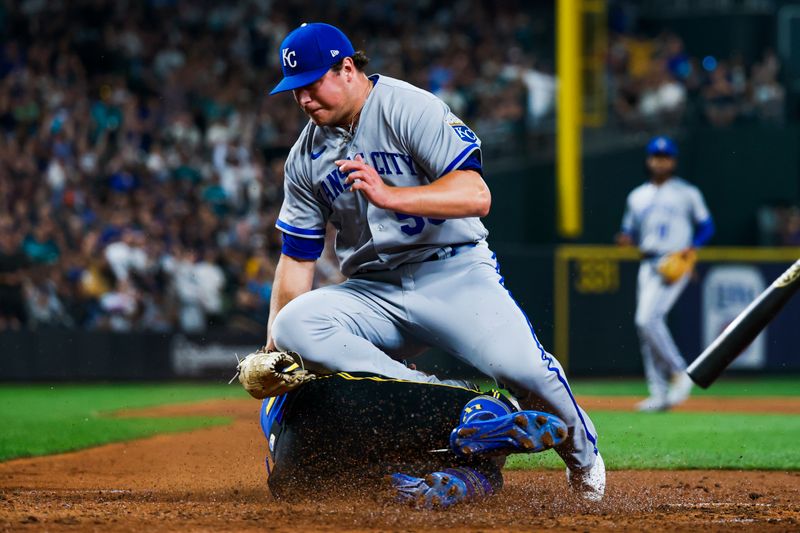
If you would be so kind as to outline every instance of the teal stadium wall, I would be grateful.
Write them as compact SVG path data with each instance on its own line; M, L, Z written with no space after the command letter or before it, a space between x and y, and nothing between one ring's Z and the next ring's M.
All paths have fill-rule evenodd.
M719 246L757 245L756 212L761 205L777 202L800 203L800 127L795 125L783 127L765 127L753 125L720 130L708 127L693 128L686 136L678 139L681 152L677 173L702 189L717 224L713 244ZM486 220L492 243L535 244L551 245L560 242L556 234L555 166L553 162L520 159L513 169L492 170L492 161L486 161L486 178L492 190L493 200L492 212ZM619 227L627 195L634 187L646 180L644 165L644 147L647 137L642 137L642 145L584 157L583 164L584 232L576 243L611 243Z

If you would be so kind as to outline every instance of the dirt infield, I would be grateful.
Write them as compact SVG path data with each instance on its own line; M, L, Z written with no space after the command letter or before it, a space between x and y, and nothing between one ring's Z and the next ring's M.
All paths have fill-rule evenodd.
M385 502L379 495L285 505L271 500L265 485L264 455L266 443L259 431L256 401L238 400L209 402L126 414L199 415L222 415L234 418L234 424L175 435L166 435L54 456L10 461L0 464L0 530L5 531L286 531L463 530L482 531L602 531L607 530L656 531L800 531L800 472L674 471L609 471L607 497L601 504L587 504L568 497L563 471L509 471L503 494L479 504L438 512L413 510ZM798 413L796 401L789 409Z
M800 414L800 398L796 397L691 397L687 402L672 409L678 412L701 412L712 413L717 412L750 413L789 414ZM642 400L642 397L626 396L580 396L580 405L588 411L597 410L606 410L633 411L636 403Z

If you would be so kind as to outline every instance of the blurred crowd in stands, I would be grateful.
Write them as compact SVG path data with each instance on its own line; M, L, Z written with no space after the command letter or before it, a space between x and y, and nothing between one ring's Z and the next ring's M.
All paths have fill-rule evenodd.
M783 122L784 118L785 90L778 80L780 63L773 50L765 50L762 57L751 65L746 64L740 55L719 59L712 56L694 57L687 54L682 38L666 31L655 39L613 32L610 38L608 60L609 92L615 118L625 126L645 129L679 125L685 120L696 122L703 121L715 127L726 127L736 122L753 121Z
M757 211L758 240L759 244L765 246L800 246L800 206L782 202L775 205L764 205Z
M555 97L552 53L536 54L553 37L551 19L534 15L525 1L496 3L471 0L448 3L402 0L386 2L281 2L280 9L268 0L221 2L209 0L5 0L0 7L0 329L48 326L125 331L201 331L217 325L263 335L280 236L273 226L281 203L283 159L305 121L288 94L267 99L266 92L279 78L277 47L284 35L300 21L328 21L344 27L357 47L372 57L368 70L398 77L438 94L488 142L502 143L538 126L552 127ZM693 94L703 102L702 112L711 124L724 125L747 115L779 120L783 91L775 80L780 66L771 52L749 68L734 56L711 68L685 53L680 37L668 33L653 40L615 34L607 57L611 107L622 122L635 127L653 121L680 120ZM326 252L319 266L319 284L339 280L335 258Z

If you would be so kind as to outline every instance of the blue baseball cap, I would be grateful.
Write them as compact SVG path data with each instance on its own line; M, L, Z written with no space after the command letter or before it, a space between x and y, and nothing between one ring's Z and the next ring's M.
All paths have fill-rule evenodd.
M343 32L334 26L323 23L304 23L298 28L288 34L281 44L279 54L284 78L270 91L270 95L299 88L311 84L323 76L335 64L345 57L352 57L355 52L351 42Z
M676 157L678 154L678 149L676 144L673 140L666 136L657 136L650 140L646 148L647 155L666 155L672 157Z

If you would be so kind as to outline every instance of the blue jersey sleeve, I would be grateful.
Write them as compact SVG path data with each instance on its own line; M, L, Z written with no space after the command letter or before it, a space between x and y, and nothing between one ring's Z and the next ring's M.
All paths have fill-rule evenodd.
M398 125L397 130L409 153L413 155L415 162L431 180L435 180L462 166L469 157L480 151L481 142L477 136L466 124L453 114L444 102L437 98L414 92L397 104L402 105L403 120Z
M324 248L325 239L319 238L308 238L300 237L287 233L283 233L282 253L291 257L304 260L315 260L320 257Z

